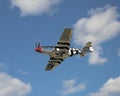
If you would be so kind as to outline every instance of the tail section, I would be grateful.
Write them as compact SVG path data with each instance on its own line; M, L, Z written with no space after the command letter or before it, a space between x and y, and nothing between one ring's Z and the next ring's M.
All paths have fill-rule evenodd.
M82 48L80 54L79 52L80 56L83 56L87 53L93 52L94 51L92 46L92 42L87 42L85 46L85 47Z

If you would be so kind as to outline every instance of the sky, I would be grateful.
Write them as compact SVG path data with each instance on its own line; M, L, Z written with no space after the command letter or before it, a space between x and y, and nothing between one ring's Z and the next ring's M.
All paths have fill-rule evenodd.
M120 96L120 43L119 45L120 37L120 0L57 0L0 0L0 96ZM68 58L52 71L48 72L44 70L49 60L49 56L35 52L35 44L39 39L42 46L55 46L61 35L64 29L65 28L72 28L72 32L71 47L80 48L84 47L85 43L89 41L93 42L94 52L90 53L83 57L78 56L70 57Z

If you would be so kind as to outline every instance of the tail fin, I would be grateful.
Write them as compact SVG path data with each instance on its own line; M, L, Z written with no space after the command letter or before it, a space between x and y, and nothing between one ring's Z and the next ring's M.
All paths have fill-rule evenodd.
M84 46L79 54L81 55L79 56L83 56L87 53L92 52L94 51L92 46L92 42L88 42L85 44L85 48Z

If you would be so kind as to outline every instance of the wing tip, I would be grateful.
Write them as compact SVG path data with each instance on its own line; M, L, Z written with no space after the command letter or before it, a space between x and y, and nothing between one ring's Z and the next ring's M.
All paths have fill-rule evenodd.
M64 30L72 31L72 28L64 28Z

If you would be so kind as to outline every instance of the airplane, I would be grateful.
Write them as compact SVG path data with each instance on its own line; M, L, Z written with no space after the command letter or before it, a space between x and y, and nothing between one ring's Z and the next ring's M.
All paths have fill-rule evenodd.
M48 63L45 69L46 71L50 71L52 70L62 62L68 57L72 57L72 56L80 54L78 55L83 56L85 56L86 52L87 53L93 52L92 42L88 42L84 45L86 46L81 49L73 48L70 47L70 43L72 35L72 29L70 28L65 28L59 40L56 45L57 46L42 46L41 47L40 42L36 43L36 46L35 51L39 52L40 53L46 54L50 56Z

